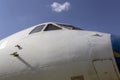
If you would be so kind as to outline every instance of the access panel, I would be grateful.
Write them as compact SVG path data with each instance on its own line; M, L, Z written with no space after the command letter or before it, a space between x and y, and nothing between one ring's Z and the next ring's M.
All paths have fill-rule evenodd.
M118 77L118 76L114 67L112 60L95 60L97 61L93 61L94 66L99 79L100 80L119 80Z

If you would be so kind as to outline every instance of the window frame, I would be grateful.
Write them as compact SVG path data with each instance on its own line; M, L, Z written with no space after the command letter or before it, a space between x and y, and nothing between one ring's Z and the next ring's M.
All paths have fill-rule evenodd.
M46 25L43 29L44 33L45 31L45 29L49 26L47 25L51 25L50 24L59 28L62 28L60 29L56 29L59 30L63 30L63 28L58 25L57 25L53 23L50 23L46 24ZM47 30L50 31L57 31L55 30Z
M45 32L45 29L49 26L47 25L51 25L50 24L59 28L60 28L62 29L51 30L47 30L50 31L63 30L72 30L63 26L61 26L57 23L53 23L49 22L51 23L45 23L37 25L29 32L29 35L36 33L43 32ZM36 32L32 33L33 30L39 26L40 26L43 25L45 26L41 29L41 31ZM63 23L63 25L64 25L64 24ZM65 25L66 25L66 24L65 23ZM74 27L74 26L73 25L73 27ZM76 28L76 27L75 26L75 28Z
M36 33L42 32L43 30L46 26L46 24L39 24L41 25L36 25L29 33L29 35ZM32 34L33 29L34 30L38 27L42 25L44 25L44 26L41 30L37 32L33 32Z
M76 27L72 25L60 23L56 23L57 25L69 30L85 30L83 29L82 29L78 27Z

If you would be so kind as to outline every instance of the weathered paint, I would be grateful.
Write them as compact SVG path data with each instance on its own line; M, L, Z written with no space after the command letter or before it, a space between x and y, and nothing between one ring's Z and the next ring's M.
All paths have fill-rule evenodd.
M119 76L117 67L115 62L111 45L111 42L110 35L108 34L98 32L79 30L70 30L66 29L53 31L48 31L44 32L44 31L37 33L29 35L30 32L34 27L28 29L21 32L15 34L5 39L0 42L1 46L5 41L8 41L4 48L3 47L0 51L0 80L51 80L67 80L74 79L78 76L84 76L81 78L82 77L78 77L85 80L101 80L105 77L110 78L114 80L119 80ZM105 74L109 73L111 75L102 76L104 75L100 73L105 73ZM19 45L20 49L15 45ZM110 67L108 69L108 66L112 66ZM110 62L108 64L107 60L108 61ZM102 68L100 67L105 66ZM111 74L115 73L114 74L114 75Z

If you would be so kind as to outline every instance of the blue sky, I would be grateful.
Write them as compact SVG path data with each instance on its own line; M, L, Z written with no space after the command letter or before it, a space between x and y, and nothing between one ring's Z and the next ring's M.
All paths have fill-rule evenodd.
M32 26L38 24L45 22L61 22L71 24L87 30L97 31L111 33L115 34L120 35L120 0L0 0L0 39L4 38L14 33L24 29Z

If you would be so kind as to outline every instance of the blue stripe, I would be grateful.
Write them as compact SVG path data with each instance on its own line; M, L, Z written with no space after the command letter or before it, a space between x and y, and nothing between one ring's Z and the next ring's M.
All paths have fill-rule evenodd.
M112 35L111 36L112 47L114 51L115 50L119 55L120 53L120 36ZM120 73L120 57L116 57L115 55L115 59Z
M120 53L120 36L111 35L112 45L113 49L119 53Z

